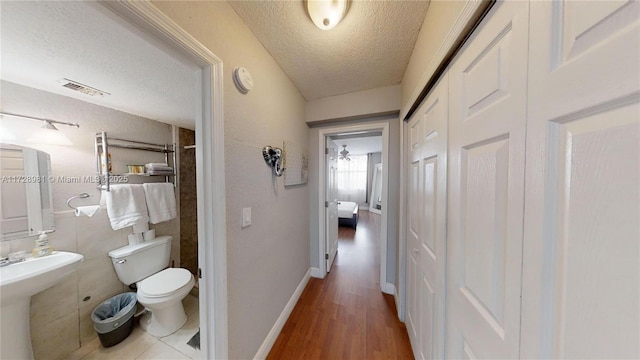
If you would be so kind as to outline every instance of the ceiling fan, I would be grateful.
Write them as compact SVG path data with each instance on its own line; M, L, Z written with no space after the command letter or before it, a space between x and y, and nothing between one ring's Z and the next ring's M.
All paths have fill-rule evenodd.
M352 159L348 157L349 151L346 150L346 146L348 145L341 145L343 146L343 150L339 152L340 156L339 155L339 160L345 160L349 161Z

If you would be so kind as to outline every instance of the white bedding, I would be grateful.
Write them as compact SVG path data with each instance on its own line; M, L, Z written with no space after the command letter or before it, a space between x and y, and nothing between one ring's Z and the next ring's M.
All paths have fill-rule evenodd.
M357 206L358 205L354 202L340 201L338 205L338 217L341 218L353 218L353 212Z

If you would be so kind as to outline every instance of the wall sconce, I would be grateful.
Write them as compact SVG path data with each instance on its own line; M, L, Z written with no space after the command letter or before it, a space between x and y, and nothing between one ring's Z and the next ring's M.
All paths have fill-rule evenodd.
M52 145L58 145L69 146L73 144L65 135L56 128L53 124L61 124L69 126L80 127L79 124L59 121L39 118L4 112L0 112L0 115L38 121L43 121L44 123L40 128L34 131L32 135L26 141L30 143L34 143Z
M334 28L342 20L346 13L348 8L348 0L307 0L306 3L308 14L315 25L322 30L329 30Z
M282 149L278 148L273 148L270 146L265 146L262 151L263 157L268 166L272 168L274 173L277 177L281 177L286 169L283 166L284 161L284 157Z

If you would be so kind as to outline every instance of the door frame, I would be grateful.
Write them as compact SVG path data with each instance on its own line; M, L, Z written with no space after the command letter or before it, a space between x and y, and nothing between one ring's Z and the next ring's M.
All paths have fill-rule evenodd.
M318 132L318 198L319 214L320 218L318 230L319 237L318 238L319 247L318 258L320 264L318 277L324 278L327 273L325 257L326 249L326 213L325 209L326 189L326 160L325 155L326 137L343 133L367 131L382 131L382 161L383 165L382 172L382 194L383 204L387 204L382 208L381 221L380 248L380 283L381 291L388 294L394 294L394 285L387 283L387 255L388 211L388 181L389 176L388 172L389 156L389 122L371 122L355 125L349 125L320 128Z
M199 312L201 343L201 358L228 358L226 247L226 216L224 163L223 62L218 57L151 3L131 0L123 0L118 2L102 1L100 3L171 50L197 66L201 75L196 84L196 150L197 203L198 221L198 264L201 271L200 277L208 281L199 281Z

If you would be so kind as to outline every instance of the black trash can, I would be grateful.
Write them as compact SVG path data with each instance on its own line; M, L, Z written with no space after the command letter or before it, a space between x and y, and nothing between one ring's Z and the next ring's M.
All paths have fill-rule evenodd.
M117 295L103 302L94 309L91 315L95 331L97 332L101 343L104 347L111 347L123 341L132 332L137 301L135 292L129 292Z

